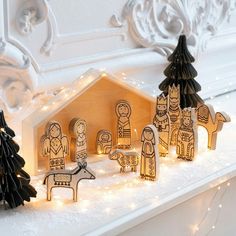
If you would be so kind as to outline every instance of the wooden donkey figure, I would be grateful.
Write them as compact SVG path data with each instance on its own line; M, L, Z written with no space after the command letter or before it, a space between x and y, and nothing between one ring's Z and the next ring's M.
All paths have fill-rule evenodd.
M230 122L230 118L226 113L222 112L215 112L212 106L210 105L203 104L199 106L197 110L197 124L200 126L204 126L208 133L208 149L215 150L216 148L217 133L222 130L224 121L225 122Z
M82 164L78 161L78 165L75 169L71 170L61 170L51 171L46 174L43 184L47 184L47 200L51 202L51 197L52 189L57 187L70 188L73 190L73 199L76 203L77 202L78 184L82 179L95 179L95 176L92 170L88 167L86 162Z

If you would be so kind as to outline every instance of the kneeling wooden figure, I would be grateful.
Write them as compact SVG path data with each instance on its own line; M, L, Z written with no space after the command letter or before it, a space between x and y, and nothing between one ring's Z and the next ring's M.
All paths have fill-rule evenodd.
M137 171L137 167L139 163L139 155L137 152L130 150L116 149L108 155L109 159L112 160L117 160L120 166L121 166L120 171L120 172L124 172L126 171L126 167L130 167L132 172L136 172Z
M78 166L75 169L71 170L63 170L49 171L46 175L43 184L47 184L47 200L50 201L51 199L51 195L52 189L57 187L70 188L73 190L73 200L77 202L78 183L83 179L95 179L95 176L92 170L88 167L87 168L87 163L80 164L82 163L78 162Z

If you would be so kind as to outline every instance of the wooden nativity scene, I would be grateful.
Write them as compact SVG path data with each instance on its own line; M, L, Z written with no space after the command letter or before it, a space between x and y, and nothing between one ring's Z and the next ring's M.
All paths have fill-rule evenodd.
M223 123L231 121L229 116L222 112L215 112L212 106L205 104L197 93L201 90L201 86L195 79L197 72L192 65L194 59L188 50L185 36L181 35L175 50L168 58L170 65L164 70L165 80L158 86L162 93L155 98L110 75L95 70L91 70L73 84L70 90L63 90L40 109L32 114L23 121L23 152L26 159L26 170L31 174L46 173L44 182L47 186L47 199L51 200L51 189L55 187L68 187L73 189L73 199L77 201L77 187L79 179L95 179L95 174L89 169L88 164L95 159L101 161L105 159L115 160L120 167L120 172L139 172L141 178L148 180L157 180L160 171L159 158L170 156L170 148L175 150L175 157L183 160L192 161L196 156L198 149L198 127L202 126L206 129L208 136L208 148L214 150L216 146L217 134L223 128ZM77 163L72 171L67 169L67 163ZM81 169L85 175L81 177Z

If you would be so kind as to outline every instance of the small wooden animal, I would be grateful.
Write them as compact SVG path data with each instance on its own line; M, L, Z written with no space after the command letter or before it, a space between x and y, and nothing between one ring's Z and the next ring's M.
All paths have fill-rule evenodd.
M141 138L142 146L141 157L140 174L141 178L143 178L147 180L151 180L153 181L158 178L159 174L159 155L157 146L158 140L158 133L156 127L153 125L147 125L143 130Z
M109 154L112 148L112 133L110 131L106 130L101 130L97 133L96 146L97 150L97 154Z
M159 136L159 143L158 147L159 151L159 155L163 157L167 155L168 153L169 148L169 144L170 124L170 118L168 112L168 98L166 97L163 94L157 97L156 112L156 113L153 120L153 123L157 129Z
M69 147L68 140L67 136L62 133L61 125L57 122L55 121L51 121L47 124L46 128L45 135L42 136L41 141L41 148L42 156L50 158L49 159L49 169L52 170L64 169L65 167L65 157L68 155L69 151Z
M51 171L46 174L43 184L47 184L47 200L51 202L51 197L52 189L55 188L61 187L62 188L71 188L73 191L73 200L77 202L78 183L83 179L95 179L95 176L92 170L88 167L86 162L82 164L82 163L78 162L78 166L75 169L71 170L65 170Z
M179 159L180 158L186 160L191 161L193 160L197 152L198 147L197 146L197 132L196 125L197 125L195 109L193 108L185 108L182 110L182 114L181 123L178 131L177 138L177 142L176 151Z
M131 108L128 102L124 100L120 100L116 105L117 124L117 147L121 149L129 149L131 146L131 129L130 120L131 112Z
M75 118L70 122L69 127L69 128L71 136L71 160L83 163L86 162L86 159L88 155L87 152L87 148L86 129L86 121L79 118Z
M135 151L119 149L116 149L108 155L109 159L112 160L117 160L120 166L121 166L120 170L121 174L122 172L126 172L126 168L129 167L130 167L132 172L136 172L137 171L137 167L139 163L139 154Z
M215 150L216 148L217 135L219 131L221 131L223 127L223 123L226 122L230 122L230 118L226 113L222 112L216 112L215 114L214 108L209 104L203 104L199 106L197 110L197 124L200 126L202 126L207 130L208 134L208 149Z
M177 134L180 124L181 115L180 100L180 86L175 86L173 83L173 87L169 86L169 92L168 90L169 100L169 108L168 112L170 119L170 136L169 134L170 140L170 145L175 146L176 146L177 140Z

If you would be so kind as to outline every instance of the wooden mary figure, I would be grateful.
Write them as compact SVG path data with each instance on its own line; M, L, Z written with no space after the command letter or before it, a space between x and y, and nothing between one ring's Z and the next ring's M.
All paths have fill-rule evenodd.
M159 136L159 142L158 147L159 151L159 155L164 157L165 156L168 154L169 146L170 125L170 118L168 112L168 98L166 97L163 94L157 97L156 109L156 113L153 120L153 123L157 129Z
M55 121L52 121L47 124L46 129L46 134L42 136L41 140L42 144L42 154L43 156L47 156L49 159L49 166L50 170L54 170L63 169L65 168L65 156L68 155L69 151L68 139L67 136L63 135L61 127L59 123Z
M121 149L129 149L131 146L131 129L130 120L131 112L131 108L128 102L124 100L122 100L118 102L116 106L117 124L117 147Z
M81 162L79 163L84 163L86 162L87 154L87 147L86 128L86 121L79 118L74 118L70 123L69 127L72 138L71 141L71 147L72 145L71 152L71 159L74 161Z
M147 125L143 130L141 138L142 146L141 157L141 161L140 172L141 178L144 178L148 180L152 180L152 181L158 178L159 172L159 155L157 146L158 140L158 133L156 127L153 125Z
M196 117L196 113L194 108L185 108L182 110L182 114L181 123L178 132L177 137L177 141L176 152L179 158L190 161L193 160L197 152L197 134L196 123L197 125Z

